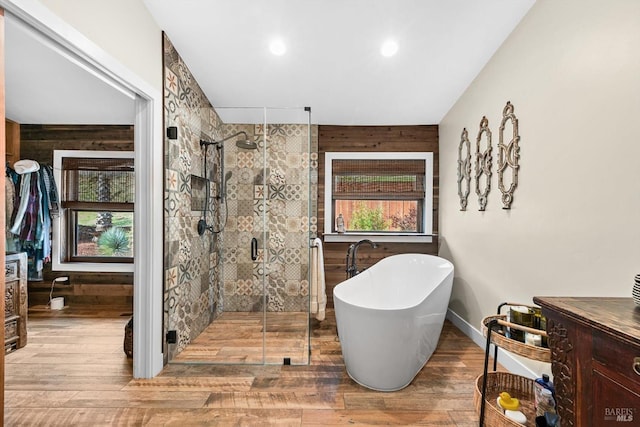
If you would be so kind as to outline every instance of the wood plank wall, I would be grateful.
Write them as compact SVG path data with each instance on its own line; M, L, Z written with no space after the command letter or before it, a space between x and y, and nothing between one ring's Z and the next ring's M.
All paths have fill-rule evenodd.
M20 158L36 160L40 163L53 165L53 150L59 150L134 151L134 139L133 126L127 125L60 125L20 124ZM69 276L71 283L71 288L60 285L55 288L60 290L60 295L65 294L65 303L87 305L132 305L132 296L128 295L128 291L123 291L123 285L133 288L133 273L99 273L85 272L51 271L51 264L45 264L42 282L31 282L29 288L29 306L47 303L52 279L62 276ZM106 293L100 292L87 293L85 288L79 286L75 289L77 284L108 284L115 285L113 292Z
M319 129L318 200L318 233L321 237L324 227L324 152L344 152L348 151L363 152L407 152L418 151L434 153L434 176L433 233L438 234L439 156L438 125L397 126L332 126L320 125ZM385 257L400 253L421 253L437 255L438 245L436 236L433 243L427 244L393 243L381 243L376 250L362 244L358 252L358 266L367 267ZM329 308L333 306L333 286L346 279L346 255L349 243L324 243L325 276Z
M89 150L112 151L134 151L133 134L133 126L127 125L56 125L20 124L20 131L21 144L20 153L21 159L30 159L49 164L53 164L53 150Z

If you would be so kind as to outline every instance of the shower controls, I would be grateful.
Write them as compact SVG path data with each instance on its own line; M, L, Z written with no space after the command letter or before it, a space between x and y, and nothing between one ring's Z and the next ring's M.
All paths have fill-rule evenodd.
M227 184L232 175L232 171L224 172L224 142L239 135L244 135L245 139L237 139L236 146L243 149L257 149L257 143L254 141L250 141L246 132L241 131L217 141L200 140L200 147L204 149L204 175L206 183L204 206L202 210L203 218L197 223L197 232L201 237L208 230L214 234L222 232L226 224L228 217L228 208L225 206L224 215L218 230L214 229L214 226L207 223L207 211L209 208L209 201L210 193L207 169L207 147L214 146L218 152L218 156L220 163L220 180L217 184L219 189L215 198L223 204L226 205L226 194Z
M204 235L205 231L210 228L209 227L204 219L202 219L198 221L197 228L198 235L200 236Z
M258 256L258 242L256 238L252 238L251 243L251 259L252 261L256 261Z

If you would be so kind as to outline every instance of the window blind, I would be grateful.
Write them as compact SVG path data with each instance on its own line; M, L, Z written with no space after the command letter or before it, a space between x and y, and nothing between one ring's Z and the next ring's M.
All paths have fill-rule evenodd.
M425 197L425 162L421 160L385 160L349 159L347 160L333 160L332 167L333 180L332 189L333 198L337 200L342 199L367 199L408 200L421 199Z
M96 203L103 204L116 204L112 207L116 208L119 203L121 208L132 207L134 200L135 177L134 172L134 159L126 158L103 159L67 157L62 160L62 189L61 194L62 206L71 208L78 207L78 204Z

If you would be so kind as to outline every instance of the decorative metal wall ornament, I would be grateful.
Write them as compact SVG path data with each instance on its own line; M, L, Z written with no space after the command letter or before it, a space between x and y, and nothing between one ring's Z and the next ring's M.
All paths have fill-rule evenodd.
M484 212L487 202L487 197L491 188L491 178L492 158L491 153L492 149L491 136L491 132L488 126L488 119L484 115L480 123L480 129L477 136L476 143L475 182L476 192L480 206L479 210ZM486 134L486 149L481 152L481 141L484 134ZM484 190L481 190L480 185L483 174L485 179L485 186Z
M461 135L461 138L458 149L458 167L457 171L458 193L460 200L461 211L466 211L468 196L470 192L471 171L472 167L471 160L471 152L470 143L467 130L464 128Z
M518 120L514 113L514 106L508 101L503 110L503 116L499 131L498 158L497 162L498 176L498 185L502 195L503 209L510 209L513 198L513 194L518 184L519 154L519 142L520 138L518 128ZM505 126L508 121L511 121L513 131L511 140L506 145L503 138ZM508 189L505 190L504 173L508 167L511 171L511 182Z

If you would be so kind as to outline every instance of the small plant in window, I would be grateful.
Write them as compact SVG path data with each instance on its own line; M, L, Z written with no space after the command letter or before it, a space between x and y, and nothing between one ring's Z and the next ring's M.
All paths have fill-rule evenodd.
M415 231L417 228L417 210L414 206L409 208L409 213L405 215L396 214L391 217L392 225L393 228L398 230L405 231Z
M391 224L391 220L385 220L382 207L373 207L367 206L367 204L363 202L359 202L356 207L351 216L351 220L348 228L351 230L370 231L381 231L388 230Z
M125 256L129 255L129 240L126 232L118 227L113 227L102 233L98 241L99 252L103 255L112 256Z

